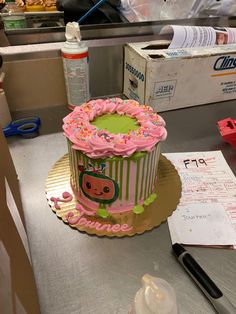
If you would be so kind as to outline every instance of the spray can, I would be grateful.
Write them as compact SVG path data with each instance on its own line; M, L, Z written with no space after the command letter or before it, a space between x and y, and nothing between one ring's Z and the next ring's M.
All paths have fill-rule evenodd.
M89 78L88 55L88 48L81 40L80 30L78 22L71 22L66 24L66 34L65 32L66 41L61 49L62 55L67 96L69 109L73 109L78 106L88 101L90 97L89 90Z

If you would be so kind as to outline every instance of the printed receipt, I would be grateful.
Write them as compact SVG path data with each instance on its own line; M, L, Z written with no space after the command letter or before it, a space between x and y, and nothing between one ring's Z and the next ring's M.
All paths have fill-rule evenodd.
M199 47L203 47L220 45L235 44L236 42L236 28L201 26L190 26L170 25L166 25L161 29L160 35L165 35L169 39L171 39L170 43L168 48L180 48Z
M175 166L180 176L182 183L182 194L180 202L177 208L168 220L172 243L178 242L184 244L216 246L233 245L236 249L236 178L225 160L221 151L212 151L208 152L198 152L182 153L164 154Z

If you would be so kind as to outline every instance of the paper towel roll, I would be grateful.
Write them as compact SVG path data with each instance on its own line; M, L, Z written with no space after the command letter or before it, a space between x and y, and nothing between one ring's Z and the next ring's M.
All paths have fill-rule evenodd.
M3 90L0 90L0 123L2 127L3 128L7 126L11 121L12 120L7 101L5 94Z

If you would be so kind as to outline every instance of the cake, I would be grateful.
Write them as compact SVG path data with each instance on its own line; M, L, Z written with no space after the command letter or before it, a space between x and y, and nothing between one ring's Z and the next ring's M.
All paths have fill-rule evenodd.
M160 142L165 140L167 135L163 118L153 111L151 107L140 104L134 100L123 100L119 98L92 100L76 108L64 118L63 130L67 139L71 177L71 187L79 206L85 215L97 218L101 220L110 217L114 223L123 223L127 214L132 212L134 216L143 213L146 206L150 205L157 196L156 186L157 182L157 171L160 152Z

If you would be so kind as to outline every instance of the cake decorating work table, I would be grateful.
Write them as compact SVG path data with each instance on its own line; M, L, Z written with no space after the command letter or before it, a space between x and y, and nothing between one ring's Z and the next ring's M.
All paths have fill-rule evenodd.
M170 237L167 222L163 223L158 227L141 235L121 238L112 238L92 236L72 229L57 218L48 205L45 195L45 181L50 170L58 159L67 153L67 144L61 130L62 118L69 112L63 107L56 107L49 109L27 112L28 115L36 114L40 116L42 125L39 136L32 139L24 139L20 137L12 137L8 139L9 145L19 177L32 262L42 314L126 314L137 290L141 287L141 277L146 273L167 280L176 291L179 313L184 314L214 313L213 309L204 296L172 254ZM216 121L229 117L236 119L236 101L227 102L182 109L161 113L167 123L168 137L162 146L162 152L166 153L199 151L222 150L225 158L236 175L236 150L222 141L216 126ZM214 280L232 302L236 302L236 250L193 247L188 247L189 251ZM15 117L25 116L25 112L20 112Z

